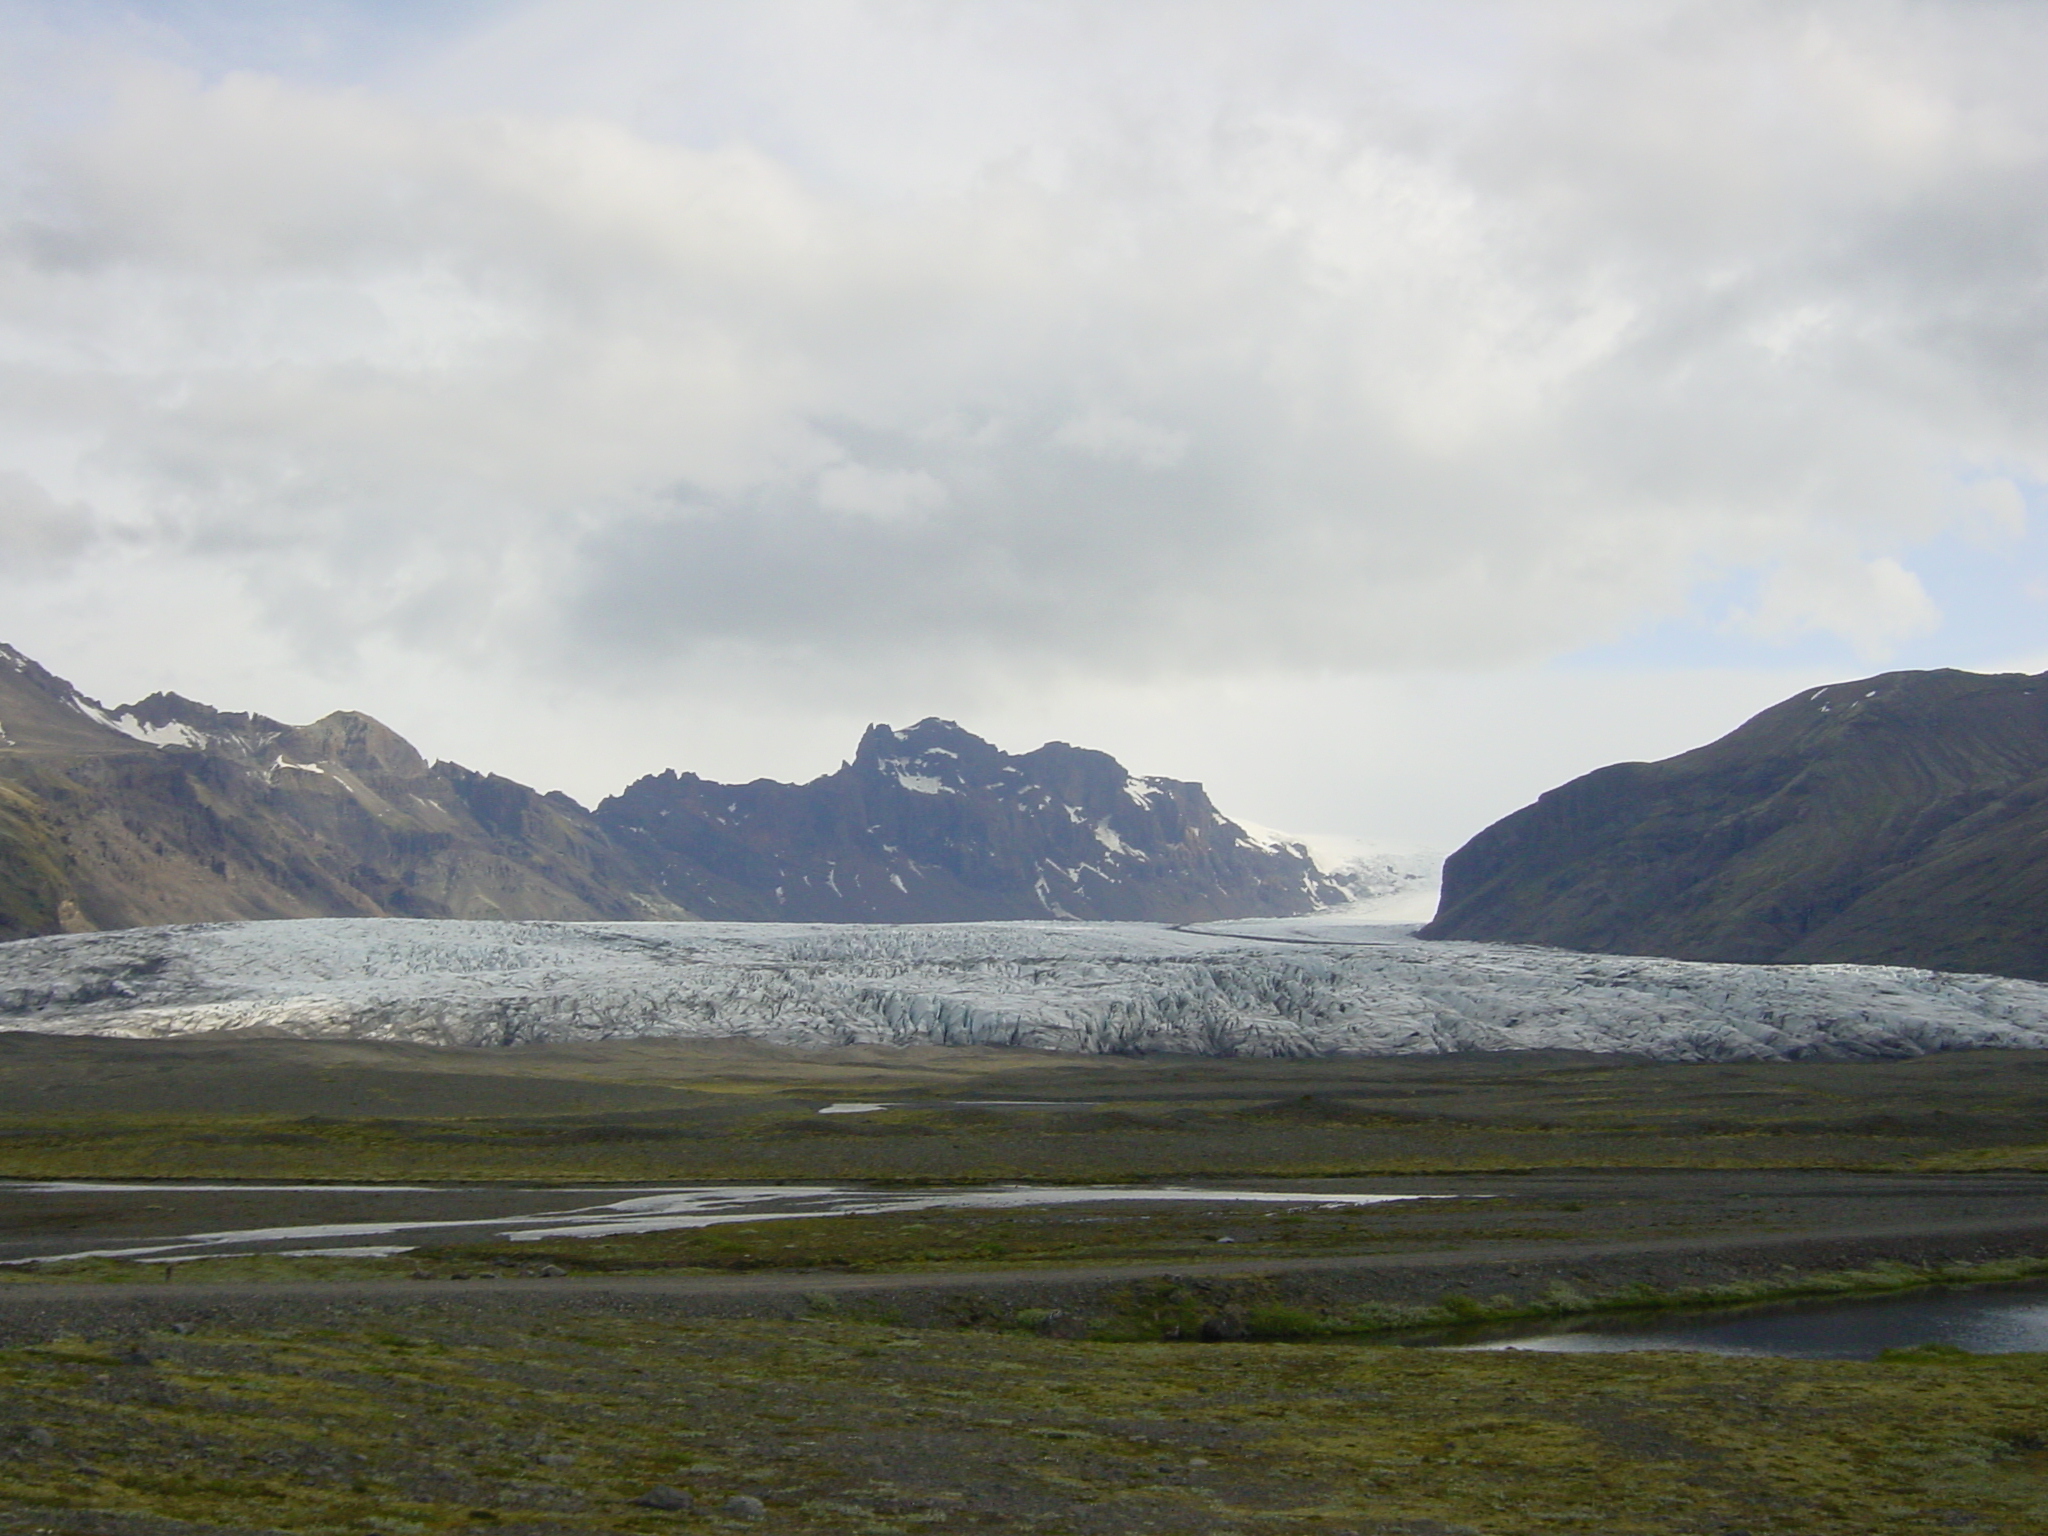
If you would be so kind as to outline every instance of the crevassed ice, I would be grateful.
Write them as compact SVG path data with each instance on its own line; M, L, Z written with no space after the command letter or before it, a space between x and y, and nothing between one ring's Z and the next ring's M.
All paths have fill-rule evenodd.
M191 926L33 939L0 946L0 1028L152 1038L213 1029L267 1029L312 1036L490 1045L638 1036L743 1037L786 1045L985 1044L1092 1052L1168 1051L1244 1055L1397 1054L1536 1048L1632 1052L1672 1061L1911 1055L1972 1046L2048 1046L2048 987L2030 982L1887 967L1728 965L1466 943L1422 943L1401 928L1336 916L1174 929L1158 925L1053 921L932 925L510 923L345 919ZM1056 913L1055 884L1040 883L1039 896Z

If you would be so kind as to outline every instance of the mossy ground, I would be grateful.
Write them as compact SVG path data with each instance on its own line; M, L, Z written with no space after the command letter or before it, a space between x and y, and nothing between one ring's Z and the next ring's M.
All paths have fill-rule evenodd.
M861 1321L662 1323L603 1315L499 1325L424 1311L377 1326L256 1334L229 1329L0 1349L0 1531L173 1530L173 1525L301 1533L642 1533L744 1530L884 1536L924 1531L1450 1533L1795 1533L1830 1536L1963 1530L2029 1534L2048 1528L2048 1357L1922 1354L1869 1364L1680 1356L1462 1355L1338 1345L1104 1344L987 1332L913 1332ZM662 1512L631 1502L661 1484L692 1496L690 1511ZM765 1518L725 1509L733 1497L760 1499Z
M848 1120L819 1120L808 1108L706 1133L651 1118L638 1124L453 1121L442 1123L104 1116L42 1121L11 1117L0 1131L0 1178L180 1178L600 1182L707 1180L788 1181L847 1180L908 1185L1013 1180L1100 1184L1152 1178L1328 1177L1429 1172L1493 1172L1556 1168L1878 1168L1908 1166L1941 1144L1921 1137L1776 1134L1747 1129L1707 1134L1666 1134L1592 1128L1549 1131L1487 1126L1343 1126L1201 1123L1185 1110L1127 1111L1118 1125L1057 1120L1021 1127L1015 1118L913 1110Z
M411 1254L415 1267L437 1275L451 1269L520 1268L546 1263L576 1274L804 1270L860 1272L1039 1267L1049 1265L1189 1263L1368 1252L1395 1246L1453 1247L1475 1239L1544 1242L1581 1234L1569 1215L1543 1210L1474 1211L1470 1204L1430 1201L1330 1210L1307 1204L1315 1195L1304 1194L1304 1209L1234 1205L1136 1207L1111 1205L987 1212L952 1210L756 1222L614 1238L465 1244Z
M610 1181L858 1179L905 1184L1020 1179L1074 1182L1569 1169L1914 1168L2036 1166L2048 1141L2048 1052L1987 1051L1895 1062L1668 1064L1551 1053L1298 1061L1066 1058L1035 1053L933 1086L907 1062L893 1086L870 1061L846 1065L747 1059L743 1078L712 1051L652 1063L623 1042L611 1061L595 1046L572 1058L508 1051L443 1053L371 1049L331 1087L336 1107L393 1099L443 1106L432 1114L282 1114L264 1110L303 1078L304 1041L239 1042L217 1063L186 1042L123 1042L108 1060L13 1036L0 1073L0 1177ZM563 1094L630 1093L630 1107L555 1114L503 1113L543 1077ZM1087 1101L1080 1111L1016 1112L960 1103L979 1098ZM820 1116L817 1107L834 1097L898 1099L898 1107L877 1114ZM639 1107L658 1089L675 1097L669 1108Z
M216 1530L402 1536L471 1529L548 1536L749 1530L882 1536L930 1530L1213 1533L1295 1530L1380 1536L2040 1532L2048 1522L2048 1360L1927 1354L1872 1364L1643 1356L1457 1355L1333 1342L1328 1334L1586 1310L1882 1289L1991 1274L1898 1264L1658 1291L1462 1297L1318 1308L1155 1281L1130 1284L1068 1339L1074 1320L1020 1312L962 1315L973 1329L894 1328L849 1299L804 1321L651 1321L602 1294L525 1306L511 1276L549 1263L577 1274L792 1269L872 1271L1280 1258L1503 1243L1783 1232L1812 1224L1810 1204L1732 1193L1718 1206L1680 1190L1765 1176L1673 1174L1664 1194L1575 1198L1530 1192L1355 1213L1229 1209L958 1213L775 1222L572 1243L478 1243L382 1260L233 1258L176 1266L165 1293L188 1281L503 1273L477 1306L478 1286L426 1285L371 1324L322 1300L293 1301L345 1325L256 1334L217 1302L197 1330L0 1349L0 1532L149 1536ZM1607 1061L1168 1062L1007 1073L1001 1097L1098 1100L1090 1112L1018 1115L925 1102L871 1116L819 1117L817 1075L660 1111L548 1116L458 1112L409 1119L187 1114L114 1113L12 1114L0 1126L0 1175L37 1178L632 1181L1104 1182L1539 1169L1982 1169L2042 1143L2048 1053L1977 1053L1943 1062L1676 1067ZM69 1278L136 1279L137 1265L97 1260L44 1267L36 1280ZM1962 1215L1980 1180L1899 1197ZM690 1494L692 1510L666 1513L630 1502L659 1484ZM1220 1331L1307 1342L1187 1342L1213 1321ZM724 1510L734 1496L761 1500L762 1519ZM22 1078L23 1109L49 1085Z
M1557 1282L1534 1294L1477 1296L1449 1290L1427 1300L1374 1300L1311 1307L1283 1300L1262 1277L1228 1283L1172 1275L1138 1280L1105 1292L1106 1308L1085 1322L1091 1337L1129 1342L1194 1338L1312 1341L1347 1337L1371 1342L1464 1343L1527 1335L1532 1325L1603 1315L1639 1322L1669 1319L1672 1313L1721 1319L1783 1304L1884 1296L1933 1288L2011 1285L2048 1279L2048 1258L2030 1257L1972 1263L1913 1264L1887 1260L1855 1268L1779 1272L1767 1277L1678 1286ZM986 1319L1015 1326L1056 1326L1060 1313ZM1078 1318L1065 1322L1070 1334L1082 1332Z

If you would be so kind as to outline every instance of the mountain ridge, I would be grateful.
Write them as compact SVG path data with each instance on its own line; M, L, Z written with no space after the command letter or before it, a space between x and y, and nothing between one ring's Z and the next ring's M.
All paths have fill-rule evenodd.
M342 710L299 728L258 715L231 714L166 693L110 710L9 646L0 646L0 918L0 936L189 922L322 916L523 917L586 919L689 916L651 891L643 874L613 849L582 808L548 801L530 789L450 763L429 764L400 737L366 715Z
M1855 961L2048 980L2048 676L1939 670L1893 672L1801 691L1705 746L1660 762L1612 764L1559 787L1480 833L1446 861L1441 906L1422 936L1534 943L1597 952L1772 963Z
M109 709L10 646L0 645L0 937L255 918L384 916L481 919L626 920L955 921L1002 917L1115 918L1167 921L1290 915L1348 901L1351 891L1319 870L1302 845L1250 833L1218 812L1198 783L1130 776L1110 755L1055 742L1013 757L948 720L868 728L852 760L806 784L723 785L673 770L643 777L591 811L569 797L424 755L372 716L344 709L302 726L161 693Z
M1056 741L1013 756L949 721L929 717L903 730L871 725L849 763L806 784L720 785L672 771L643 778L597 807L597 821L666 869L663 893L707 917L809 921L941 921L1042 918L1190 921L1229 916L1287 916L1350 899L1296 844L1264 845L1214 808L1199 783L1132 776L1110 755Z

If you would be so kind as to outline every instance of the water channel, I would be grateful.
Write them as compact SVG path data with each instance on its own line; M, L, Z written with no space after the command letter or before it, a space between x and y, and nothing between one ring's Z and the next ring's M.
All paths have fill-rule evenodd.
M902 1189L825 1186L709 1184L615 1188L500 1189L474 1186L328 1185L23 1181L0 1183L0 1229L34 1236L0 1243L0 1265L18 1265L92 1258L115 1258L162 1264L233 1254L384 1257L426 1245L490 1237L514 1241L625 1236L767 1220L1074 1205L1139 1204L1245 1205L1312 1210L1455 1198L1445 1194L1225 1187L1008 1185ZM95 1233L99 1241L66 1241L65 1231Z
M1650 1350L1679 1350L1727 1355L1821 1359L1874 1359L1887 1351L1942 1346L1980 1354L2048 1351L2048 1281L2012 1285L1930 1288L1881 1296L1691 1313L1580 1318L1536 1330L1497 1330L1418 1342L1453 1350L1515 1350L1557 1353L1603 1353Z
M1432 1180L1281 1182L1280 1187L1042 1186L1022 1185L875 1189L851 1185L688 1184L590 1188L408 1185L249 1184L188 1182L0 1181L0 1268L85 1258L111 1258L160 1265L231 1254L384 1256L481 1238L523 1241L605 1237L781 1219L1048 1206L1200 1205L1258 1207L1279 1213L1394 1205L1420 1200L1482 1205L1504 1191ZM2048 1351L2048 1280L2014 1285L1928 1288L1892 1294L1701 1312L1614 1313L1412 1339L1413 1344L1449 1349L1593 1353L1639 1350L1688 1350L1739 1356L1870 1359L1890 1350L1936 1345L1980 1353Z

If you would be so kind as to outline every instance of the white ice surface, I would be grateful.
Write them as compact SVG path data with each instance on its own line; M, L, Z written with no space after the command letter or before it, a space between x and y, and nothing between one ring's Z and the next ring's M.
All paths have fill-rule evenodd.
M31 939L0 946L0 1029L149 1038L221 1030L488 1046L646 1036L753 1039L792 1046L979 1044L1083 1051L1266 1055L1419 1053L1544 1048L1633 1053L1674 1060L1908 1056L1955 1047L2048 1047L2048 985L1891 967L1728 965L1413 939L1410 931L1335 911L1308 918L1204 924L1192 930L1137 923L1026 922L958 925L586 924L333 919L189 926Z
M1362 898L1341 911L1342 915L1355 920L1379 922L1394 925L1417 927L1430 921L1435 914L1440 901L1440 877L1422 879L1386 894Z

